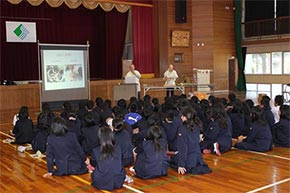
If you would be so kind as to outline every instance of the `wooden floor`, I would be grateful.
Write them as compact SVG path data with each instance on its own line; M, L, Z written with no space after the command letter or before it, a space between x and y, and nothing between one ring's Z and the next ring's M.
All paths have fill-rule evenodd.
M168 176L147 180L143 180L133 177L134 181L132 184L124 184L123 188L119 189L113 192L140 192L188 192L204 192L208 193L213 192L281 192L290 192L290 148L275 148L271 151L266 153L249 152L233 149L220 157L213 155L205 155L204 159L209 165L213 172L205 175L179 175L173 170L169 168ZM5 193L29 192L38 193L50 192L57 193L72 193L95 192L109 192L97 190L90 185L90 174L74 176L59 177L54 176L48 180L41 176L47 171L45 158L39 159L32 158L30 155L32 152L27 151L23 153L18 152L16 145L8 144L1 141L10 137L6 132L0 131L0 192Z

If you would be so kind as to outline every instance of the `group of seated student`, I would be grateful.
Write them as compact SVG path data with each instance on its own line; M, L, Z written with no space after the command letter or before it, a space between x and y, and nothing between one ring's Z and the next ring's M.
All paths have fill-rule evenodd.
M40 151L46 153L47 167L48 172L44 176L81 174L91 172L92 185L98 189L111 190L122 187L124 182L130 181L130 177L126 173L125 167L129 167L130 174L144 180L160 176L166 176L169 167L173 168L179 174L206 174L212 171L203 159L202 154L214 154L220 156L234 147L239 149L263 152L271 150L273 146L282 147L290 147L290 111L289 106L283 103L284 99L282 95L275 96L275 110L271 112L270 98L266 95L261 95L258 100L258 105L249 99L242 101L233 94L229 94L228 99L211 96L207 99L199 100L195 95L189 99L185 95L165 97L164 103L159 103L159 99L146 95L142 101L132 96L128 104L124 99L118 101L113 108L110 100L104 100L99 97L94 101L81 102L78 109L74 109L69 102L64 102L62 111L58 117L50 109L48 104L44 104L35 126L30 119L27 107L21 107L19 112L14 119L16 119L13 133L16 139L14 143L19 144L31 143L34 151ZM279 115L278 120L275 114Z

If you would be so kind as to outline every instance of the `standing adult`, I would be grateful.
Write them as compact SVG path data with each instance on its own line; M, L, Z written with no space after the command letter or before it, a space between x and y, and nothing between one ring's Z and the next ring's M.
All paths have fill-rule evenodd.
M135 79L135 83L137 84L138 98L139 100L140 98L140 81L141 75L139 71L137 70L135 70L135 65L133 64L132 63L129 67L129 72L127 72L126 76L125 74L125 79L130 77L134 77Z
M166 96L170 97L168 96L172 95L170 96L174 95L174 88L170 88L172 87L170 86L174 87L176 84L175 82L178 77L178 75L176 71L175 72L174 67L171 63L168 68L164 73L164 78L163 78L165 81L164 87L165 86L169 88L166 88Z

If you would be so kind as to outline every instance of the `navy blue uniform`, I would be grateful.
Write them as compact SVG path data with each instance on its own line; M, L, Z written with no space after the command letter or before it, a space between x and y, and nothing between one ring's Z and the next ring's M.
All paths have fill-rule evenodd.
M85 162L86 160L86 156L82 148L78 142L76 135L71 132L69 132L62 136L49 135L47 141L47 147L46 156L48 172L60 176L64 175L81 174L88 172ZM54 164L56 166L56 170L53 169Z
M232 137L235 138L236 138L243 134L243 132L245 129L245 121L244 117L239 114L240 113L229 113L229 115L232 125Z
M264 108L265 118L270 128L272 128L275 122L274 116L272 112L270 107L266 107Z
M47 139L50 133L49 129L47 128L43 128L45 129L42 129L36 132L36 134L31 144L32 146L33 151L35 152L39 150L41 153L45 153L46 151L46 149Z
M93 151L92 156L91 154L90 164L95 167L95 169L91 175L92 181L92 186L96 187L97 189L108 190L110 191L119 188L121 188L124 182L126 175L126 173L122 164L121 156L121 151L120 147L116 145L115 150L112 157L102 160L100 160L101 155L101 151L100 147L95 148Z
M196 174L205 174L211 172L207 164L203 161L201 152L199 144L199 139L200 129L196 128L192 131L191 131L184 126L183 125L178 129L177 144L177 148L178 152L177 154L172 156L170 162L170 166L176 169L179 167L183 167L185 168L187 173Z
M67 125L68 131L75 133L80 144L81 144L83 138L81 132L81 121L78 119L74 120L72 120L68 121Z
M93 149L99 145L99 141L98 136L99 126L97 125L93 125L95 126L87 127L83 127L81 130L82 135L83 139L81 144L82 144L83 149L86 155L91 155Z
M158 140L158 141L162 148L162 151L155 151L154 146L153 140L149 140L143 141L142 146L141 148L137 150L137 155L136 162L134 168L135 168L136 176L143 179L147 179L160 176L164 176L167 175L167 172L169 164L169 160L166 153L166 141L162 138Z
M265 152L272 149L272 136L271 131L268 125L263 125L256 121L252 123L250 130L246 139L236 144L235 147L241 149L249 150L261 152Z
M177 137L178 129L182 124L182 122L180 118L174 118L172 122L171 123L167 123L167 122L162 123L162 127L163 127L166 134L167 141L168 145L168 150L171 151L177 151Z
M249 114L245 114L244 117L245 128L244 129L242 132L243 137L244 136L247 136L251 127L252 119L251 115Z
M133 147L130 135L126 130L122 130L120 131L114 132L115 136L115 144L120 146L122 154L122 162L123 166L127 166L133 163L134 158L133 155Z
M31 119L22 119L17 121L12 132L15 134L15 142L16 144L20 144L31 143L34 138L33 123Z
M278 123L274 124L273 129L272 127L273 141L274 145L280 147L290 147L290 121L285 119L280 119L280 121Z
M219 145L219 149L220 153L223 153L231 149L232 137L230 126L230 121L228 118L228 127L230 128L221 128L218 123L217 121L210 122L209 127L208 129L204 131L204 139L200 144L201 149L209 149L213 150L214 148L213 144L217 142Z

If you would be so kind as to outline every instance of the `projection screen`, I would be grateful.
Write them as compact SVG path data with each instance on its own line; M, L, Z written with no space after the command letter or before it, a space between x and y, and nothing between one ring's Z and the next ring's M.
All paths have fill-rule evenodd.
M89 92L88 77L88 51L89 45L75 45L53 44L39 44L39 63L40 71L42 79L41 98L42 103L43 102L68 101L73 100L79 100L88 99Z

